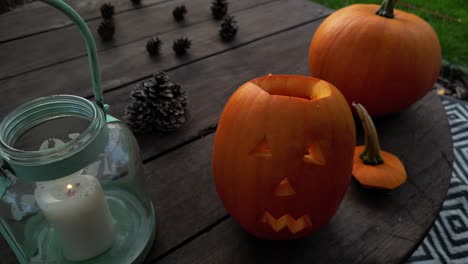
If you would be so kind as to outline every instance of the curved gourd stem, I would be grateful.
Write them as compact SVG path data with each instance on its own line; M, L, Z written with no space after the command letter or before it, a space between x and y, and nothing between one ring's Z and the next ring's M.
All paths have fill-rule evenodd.
M383 0L383 1L380 7L376 12L376 14L387 18L394 18L394 7L398 1L399 0Z
M374 124L370 116L363 106L360 104L353 103L354 108L355 107L358 114L360 118L364 128L365 140L365 146L364 151L359 155L364 164L369 165L378 165L384 163L383 159L380 152L380 145L377 132Z
M104 105L102 88L101 85L101 79L98 61L97 49L94 40L93 36L87 25L77 12L64 2L60 0L40 0L43 2L54 7L69 17L79 29L84 39L87 50L91 73L93 87L95 100L97 105L105 112L107 106Z

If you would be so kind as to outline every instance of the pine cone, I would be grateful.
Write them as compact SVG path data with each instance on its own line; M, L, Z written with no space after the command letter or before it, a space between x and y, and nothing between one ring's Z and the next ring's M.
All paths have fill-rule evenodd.
M153 79L156 83L163 84L171 81L165 72L155 72L152 77L155 79Z
M131 128L136 132L146 132L155 130L162 132L168 132L178 129L185 121L185 109L187 105L187 94L182 90L180 85L172 83L164 72L154 73L152 78L137 85L131 93L132 102L127 108L127 112L125 116ZM143 106L147 109L143 110Z
M158 72L153 74L153 78L148 82L143 82L143 89L146 96L151 99L152 103L154 98L163 97L170 98L174 98L181 103L183 107L187 107L187 97L184 90L183 92L180 85L172 83L169 78L165 72ZM157 87L157 90L154 88Z
M107 41L112 40L115 32L115 27L112 21L110 20L105 20L103 21L102 21L98 28L98 32L103 41Z
M137 84L133 89L130 94L131 99L135 101L146 101L146 98L147 96L141 84Z
M156 128L158 131L166 133L176 130L181 127L184 122L186 121L185 116L185 111L183 106L180 102L174 101L166 102L160 104L155 108L158 110L156 113L158 117L156 120Z
M187 12L185 5L183 5L176 7L173 11L173 15L176 21L178 22L184 20L184 17Z
M150 106L146 101L138 100L134 100L126 107L126 111L124 117L127 121L127 123L134 132L141 133L151 132L151 123L154 122L155 114L153 110Z
M114 6L110 3L105 3L100 7L100 11L103 18L106 19L111 19L114 13Z
M228 10L228 4L227 0L216 0L212 2L211 10L213 18L217 20L220 20L227 14Z
M147 41L146 48L147 50L151 56L155 56L155 55L159 54L160 48L162 43L160 39L158 37L154 37Z
M191 46L191 41L187 38L178 38L180 39L176 39L173 44L173 49L177 55L185 55L187 52L187 48L188 50Z
M237 33L238 29L237 23L233 16L227 15L223 18L219 31L219 34L223 41L230 41L234 39Z

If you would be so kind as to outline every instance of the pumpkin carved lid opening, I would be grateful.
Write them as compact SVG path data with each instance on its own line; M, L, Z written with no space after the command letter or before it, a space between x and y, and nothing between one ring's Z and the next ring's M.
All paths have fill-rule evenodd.
M252 80L251 83L252 83L271 95L285 96L312 101L320 99L327 97L331 95L331 90L328 83L317 79L311 78L281 78L281 75L276 75L274 76L270 75L268 76L262 77Z

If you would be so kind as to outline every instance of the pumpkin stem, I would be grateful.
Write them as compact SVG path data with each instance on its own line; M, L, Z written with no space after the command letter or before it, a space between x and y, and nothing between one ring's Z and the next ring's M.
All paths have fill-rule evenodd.
M398 1L399 0L383 0L383 1L380 7L376 12L376 14L387 18L394 18L394 7Z
M380 145L377 132L374 124L370 116L364 107L360 104L353 103L354 108L355 107L363 125L365 138L365 147L363 151L360 155L360 157L365 165L378 165L384 163L383 159L380 152Z

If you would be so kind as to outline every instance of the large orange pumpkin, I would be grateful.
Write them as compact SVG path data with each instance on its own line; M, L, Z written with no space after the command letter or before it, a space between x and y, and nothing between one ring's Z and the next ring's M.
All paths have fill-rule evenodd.
M355 139L355 128L351 112L342 94L331 84L311 77L278 75L257 78L242 85L232 96L226 105L219 122L214 142L212 163L214 179L218 193L226 208L237 222L248 232L258 237L268 239L290 239L304 236L326 224L331 218L339 206L349 185L352 168Z
M312 39L309 50L309 63L312 76L325 80L333 84L342 92L349 102L358 102L365 106L369 113L374 116L384 115L398 112L415 102L428 92L438 77L441 65L441 50L437 36L432 27L422 19L412 14L393 9L396 0L384 0L380 10L377 5L357 4L346 7L335 12L331 15L319 26Z

